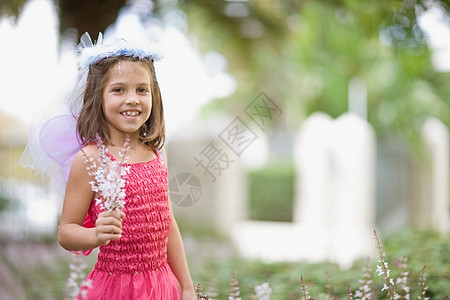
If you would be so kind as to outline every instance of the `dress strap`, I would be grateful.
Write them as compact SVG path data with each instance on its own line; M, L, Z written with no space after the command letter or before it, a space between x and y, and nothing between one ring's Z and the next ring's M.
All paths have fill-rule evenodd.
M105 147L105 153L112 161L116 161L116 158L111 154L110 153L107 147Z
M155 153L160 161L161 161L162 164L165 164L163 154L161 149L157 148L155 152Z

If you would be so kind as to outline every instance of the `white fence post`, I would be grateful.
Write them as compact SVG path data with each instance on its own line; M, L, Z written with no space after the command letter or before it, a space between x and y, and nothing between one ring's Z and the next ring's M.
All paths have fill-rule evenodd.
M322 113L314 113L304 124L299 134L295 149L295 159L297 171L297 183L296 200L294 210L294 221L300 225L301 231L298 238L303 240L309 249L315 249L315 251L305 252L306 258L315 260L319 256L323 259L334 261L347 265L357 258L373 253L372 232L374 228L375 212L374 196L375 190L375 138L373 130L367 122L353 114L346 114L334 120Z
M426 179L422 181L424 184L423 188L425 192L419 201L422 203L416 209L422 210L422 226L434 229L442 233L448 232L450 227L449 214L449 130L439 119L429 117L425 122L422 129L422 138L425 144L428 160L428 168L423 172Z
M300 131L295 144L294 155L297 172L296 185L296 200L294 206L293 222L298 222L313 227L323 228L327 222L327 216L323 214L327 208L326 203L331 195L328 190L332 165L330 159L330 144L333 121L328 115L319 112L312 115L305 121Z
M332 225L330 222L331 216L329 206L331 202L330 183L333 170L333 163L331 159L330 146L333 123L331 117L324 113L320 112L316 112L309 117L303 124L296 138L294 150L294 157L296 169L296 183L293 222L298 224L301 230L296 238L303 240L302 255L306 259L314 261L320 261L326 258L330 244L329 233Z
M368 123L355 114L344 114L337 119L334 124L332 138L332 152L334 165L330 190L332 195L330 204L328 208L332 225L330 233L331 244L330 259L348 265L356 258L370 255L373 251L373 232L375 220L375 152L376 144L374 131Z

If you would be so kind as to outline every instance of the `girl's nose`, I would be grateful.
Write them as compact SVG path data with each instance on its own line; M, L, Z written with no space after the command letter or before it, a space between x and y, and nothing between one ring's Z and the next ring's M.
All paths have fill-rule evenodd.
M126 102L125 100L126 104L135 105L139 104L139 99L134 95L130 95L126 100Z

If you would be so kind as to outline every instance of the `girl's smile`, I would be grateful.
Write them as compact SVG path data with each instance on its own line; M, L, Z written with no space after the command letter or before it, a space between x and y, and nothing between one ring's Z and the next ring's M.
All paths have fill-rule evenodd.
M128 117L135 117L141 114L140 113L139 111L125 111L121 113L123 116Z

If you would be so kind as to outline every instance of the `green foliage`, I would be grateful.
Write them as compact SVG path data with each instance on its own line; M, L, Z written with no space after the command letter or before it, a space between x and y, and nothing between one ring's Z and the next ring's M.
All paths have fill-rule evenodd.
M248 177L249 200L248 209L249 219L253 220L272 221L283 221L288 222L292 221L292 214L294 195L295 170L292 163L287 162L273 161L261 169L249 172Z
M4 210L9 204L11 202L10 199L7 198L0 194L0 211ZM1 189L0 191L1 193Z
M393 134L406 139L416 155L420 150L420 129L425 119L430 116L437 117L449 126L450 103L450 91L447 86L450 79L450 73L436 72L431 62L431 53L422 30L418 25L419 14L433 6L444 13L443 20L448 20L448 5L446 1L315 1L286 1L279 5L272 1L250 1L240 5L247 6L248 16L232 17L224 15L226 3L221 1L189 0L180 7L186 12L190 31L198 36L199 46L202 51L220 51L229 61L229 72L237 78L238 86L235 94L226 99L219 99L210 103L204 110L210 112L214 109L227 110L232 114L243 105L236 104L253 98L261 89L278 102L284 111L282 122L275 125L295 130L307 116L316 111L323 111L335 118L348 110L348 83L353 78L360 78L366 83L368 120L374 127L378 135ZM250 20L259 22L264 32L259 36L250 38L242 35L241 25Z
M14 18L16 20L18 17L23 7L27 1L28 0L2 0L0 3L0 16L10 16Z
M224 257L211 257L205 260L202 268L191 268L194 281L202 284L204 293L208 291L209 282L214 278L219 295L218 299L226 299L230 292L231 273L235 273L239 283L242 299L249 299L254 293L254 287L268 281L272 290L271 300L282 300L299 299L301 294L300 276L303 276L305 282L308 287L310 296L315 299L328 299L332 297L338 297L338 299L346 299L348 284L353 294L362 285L359 281L362 277L364 268L367 264L366 258L358 261L348 269L344 269L335 264L327 263L308 263L304 262L282 263L266 263L254 260L247 260L234 255ZM417 299L419 290L418 285L420 272L426 263L425 272L426 284L429 288L427 294L432 299L442 299L447 296L450 290L449 258L448 257L450 241L448 236L442 235L432 232L416 232L407 230L388 237L382 241L391 272L391 278L399 275L394 263L397 258L408 257L408 269L410 273L407 284L411 287L411 299ZM383 286L383 278L376 275L376 268L377 260L374 256L369 262L373 282L372 287L377 294L377 299L386 299L386 292L381 290ZM270 236L266 242L270 244ZM374 250L376 246L374 241Z
M408 265L410 272L410 282L418 283L419 273L426 264L425 273L431 299L443 299L450 291L450 255L450 235L441 235L435 232L429 231L416 232L410 230L406 230L402 232L388 237L384 240L384 249L388 258L392 261L399 257L408 257ZM416 286L412 287L417 290Z
M5 194L5 187L1 185L3 185L2 180L1 182L2 178L0 174L0 212L4 210L15 208L17 207L18 203L17 199L13 199Z

